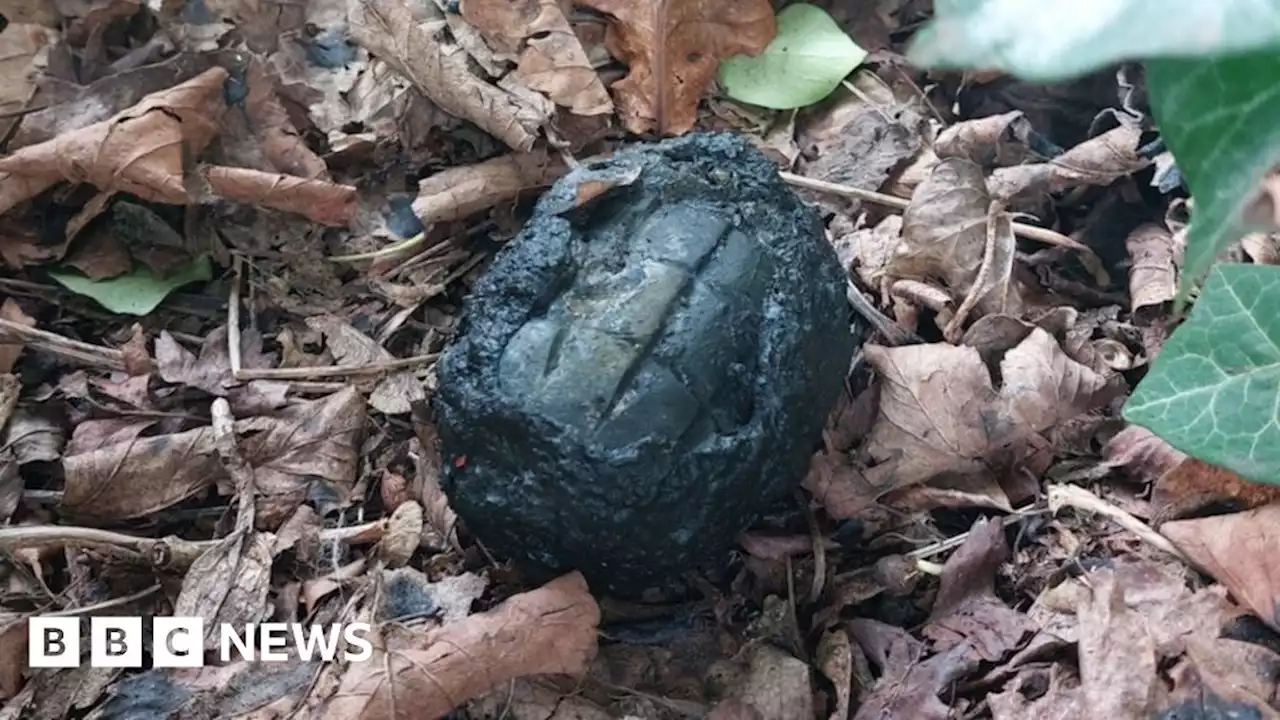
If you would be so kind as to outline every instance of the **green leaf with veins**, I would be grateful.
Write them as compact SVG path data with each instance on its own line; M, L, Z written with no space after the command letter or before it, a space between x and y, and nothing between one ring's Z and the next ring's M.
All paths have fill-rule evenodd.
M1146 427L1183 452L1210 463L1225 467L1253 481L1280 484L1280 311L1280 266L1224 264L1212 268L1202 292L1187 320L1166 343L1147 374L1125 405L1123 415L1128 421Z
M1247 231L1240 216L1262 176L1280 159L1280 51L1270 51L1199 60L1173 59L1154 60L1147 63L1147 84L1155 120L1191 191L1195 203L1187 239L1180 298L1184 298L1190 285L1199 280L1218 254Z
M149 269L139 264L130 273L112 278L96 281L72 271L51 271L49 276L75 293L91 298L113 313L143 316L155 310L170 293L183 286L194 282L209 281L212 277L212 265L208 255L201 255L191 262L175 270L166 277L158 277Z
M799 3L788 6L777 14L777 36L759 56L738 55L724 60L719 69L719 81L728 96L737 100L773 109L791 109L809 106L826 98L869 54L853 42L825 10L810 4Z
M1138 59L1219 55L1257 50L1280 41L1280 8L1274 0L935 0L935 18L911 39L907 58L919 67L967 69L999 69L1024 79L1048 82L1077 76L1120 61Z

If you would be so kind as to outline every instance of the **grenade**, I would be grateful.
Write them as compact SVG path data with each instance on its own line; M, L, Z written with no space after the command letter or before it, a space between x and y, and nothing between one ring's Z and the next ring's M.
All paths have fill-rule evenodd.
M627 596L674 579L686 570L723 564L736 536L801 481L866 327L850 321L845 275L825 238L821 218L780 181L776 167L739 135L715 132L635 146L573 170L544 194L521 234L502 249L468 296L459 330L437 367L438 387L434 400L444 461L443 488L466 527L491 549L537 571L581 570L593 589Z

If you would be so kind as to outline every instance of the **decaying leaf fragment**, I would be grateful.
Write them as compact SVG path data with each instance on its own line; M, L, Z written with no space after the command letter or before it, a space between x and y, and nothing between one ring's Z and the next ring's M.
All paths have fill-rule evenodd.
M535 106L528 99L490 84L471 72L465 55L459 48L448 45L417 24L410 7L400 0L360 0L350 12L350 32L352 39L386 62L407 78L423 93L447 112L470 121L516 150L529 151L537 137L537 131L550 114L550 109Z
M657 128L662 135L681 135L693 127L700 98L714 77L721 60L737 54L757 55L773 40L777 29L773 7L768 0L583 0L582 4L613 16L606 42L611 53L631 66L628 76L612 86L625 128L639 135Z
M357 719L400 719L442 717L464 702L516 678L529 675L558 674L582 677L596 653L600 611L582 576L575 572L509 599L492 611L466 617L426 632L394 632L394 625L385 626L383 638L376 639L373 659L349 665L339 689L324 709L323 716Z
M517 77L529 87L546 94L552 101L578 115L592 116L614 112L613 104L579 39L555 0L465 0L460 7L462 16L477 29L494 48L517 58Z
M217 66L177 86L148 95L141 102L111 118L18 151L0 159L0 214L61 181L90 183L105 191L127 192L149 201L184 205L189 199L183 183L183 152L196 155L217 135L219 119L225 110L223 84L229 72Z

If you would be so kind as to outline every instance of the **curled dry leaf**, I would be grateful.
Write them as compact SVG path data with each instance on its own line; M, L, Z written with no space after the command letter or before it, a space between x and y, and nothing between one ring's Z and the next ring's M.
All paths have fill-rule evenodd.
M1147 223L1140 226L1130 233L1125 242L1131 264L1129 272L1130 309L1135 312L1144 307L1158 307L1174 299L1178 285L1173 235L1162 224Z
M495 687L504 686L515 678L531 675L558 674L583 677L597 650L597 628L601 613L582 576L576 572L561 577L537 589L513 596L491 611L446 624L431 631L389 634L382 643L375 642L374 658L348 667L337 694L326 705L324 716L371 720L443 717L459 705Z
M329 172L324 160L309 148L293 124L276 91L276 79L260 60L253 60L246 73L246 96L244 100L245 113L250 121L254 138L261 146L263 156L273 169L283 173L313 180L329 180Z
M693 128L700 98L715 77L720 61L738 54L758 55L773 39L777 30L774 10L769 0L582 0L582 4L613 16L605 42L612 54L629 65L629 75L612 86L625 128L639 135L658 129L661 134L680 135Z
M378 548L378 556L388 567L395 568L405 565L419 546L422 536L424 524L423 509L417 502L409 501L396 508L389 520L386 531Z
M465 54L445 44L418 24L411 9L400 0L358 0L350 15L350 34L352 39L386 62L407 78L424 94L447 112L470 121L516 150L527 151L532 148L539 129L551 113L550 109L532 104L527 97L515 94L490 84L471 72Z
M983 315L998 312L1017 313L1021 306L1021 286L1012 278L1014 239L1007 217L999 222L1000 227L989 229L991 203L981 168L973 162L958 158L940 160L926 180L917 187L903 216L902 239L885 272L890 277L920 281L943 279L957 302L974 292L975 281L984 280L977 306ZM987 272L980 272L987 257Z
M269 617L270 609L267 600L270 587L270 573L273 557L274 538L268 534L254 532L252 528L240 527L201 555L187 572L174 607L174 616L202 617L205 622L205 649L210 650L218 648L220 643L219 624L226 623L242 629L246 623L258 623ZM248 498L242 498L241 502L253 502Z
M183 181L183 153L199 154L218 132L218 122L225 110L223 84L229 73L217 66L177 86L148 95L141 102L111 118L39 144L28 146L0 160L0 214L43 191L59 181L87 182L104 191L127 192L149 201L182 205L189 201Z
M1001 382L998 389L977 348L936 344L888 348L869 344L865 349L866 357L883 379L880 410L866 449L879 464L866 473L873 485L889 488L924 482L944 473L967 475L983 472L996 452L1027 441L1034 434L1044 433L1065 420L1108 403L1121 388L1066 355L1052 336L1038 327L999 360Z
M345 226L356 213L358 197L356 187L318 179L311 179L244 168L207 165L200 167L200 175L213 195L225 198L298 214L323 225L334 226Z
M1011 200L1018 197L1043 196L1083 186L1104 186L1149 166L1152 161L1138 154L1143 130L1137 123L1126 123L1082 143L1055 158L1043 163L1025 164L995 170L987 182L992 196L1005 200Z
M476 213L516 199L522 192L540 190L549 186L568 171L560 157L550 157L545 149L538 149L531 152L505 155L472 165L454 167L435 174L419 183L418 197L413 201L413 209L424 225L461 219Z
M613 104L579 39L556 0L526 0L514 3L507 0L465 0L460 7L464 18L481 31L487 41L498 50L518 56L517 76L529 87L546 94L552 101L578 115L599 115L613 112Z
M967 159L983 167L995 167L1017 165L1027 160L1031 154L1026 142L1032 130L1032 125L1021 110L959 122L943 130L936 139L934 149L939 158L957 157Z

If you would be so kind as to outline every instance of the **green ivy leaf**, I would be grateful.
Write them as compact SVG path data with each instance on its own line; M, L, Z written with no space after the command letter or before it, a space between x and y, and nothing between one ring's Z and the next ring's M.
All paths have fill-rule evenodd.
M1226 264L1214 266L1189 317L1165 344L1149 372L1126 403L1123 414L1128 421L1146 427L1186 454L1231 470L1254 481L1280 484L1280 311L1280 266Z
M208 255L203 255L164 278L157 277L147 267L139 265L130 273L105 280L96 281L77 273L55 271L50 273L51 277L71 291L93 299L105 308L115 313L141 316L146 315L158 307L167 295L181 286L194 282L207 281L212 278L212 266Z
M719 70L719 80L726 93L733 99L773 109L790 109L808 106L825 99L869 54L854 43L825 11L813 5L799 3L788 6L777 14L777 33L770 45L758 56L737 55L723 61Z
M1189 287L1201 278L1220 252L1248 230L1240 216L1260 179L1280 158L1280 55L1274 51L1242 54L1213 59L1164 59L1147 62L1147 84L1154 117L1191 191L1195 203L1185 251L1180 298L1185 298Z
M998 69L1031 81L1053 81L1077 76L1123 60L1227 54L1257 50L1280 40L1280 11L1273 0L935 0L935 18L912 39L906 57L920 67L967 69Z

